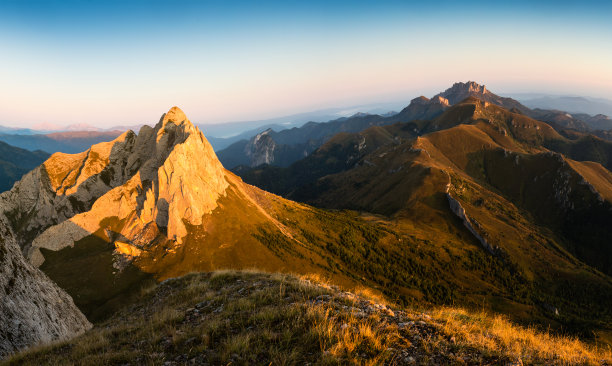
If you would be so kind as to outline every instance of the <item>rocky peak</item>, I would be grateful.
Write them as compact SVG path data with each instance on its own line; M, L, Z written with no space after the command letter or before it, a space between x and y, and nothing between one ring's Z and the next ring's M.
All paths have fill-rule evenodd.
M18 183L15 189L0 196L3 202L5 211L17 212L12 215L14 227L22 232L31 232L29 236L20 238L20 244L24 252L33 263L39 265L44 261L38 248L60 249L99 229L100 221L107 217L116 217L126 223L117 233L123 242L143 244L148 237L161 235L178 244L187 233L185 224L200 225L203 216L216 208L219 196L223 195L228 185L225 171L209 143L199 129L195 127L177 106L165 113L154 128L143 126L137 136L131 131L112 142L95 145L86 152L79 154L57 154ZM33 210L40 213L34 217L28 213ZM55 177L50 171L56 172Z
M459 102L470 96L481 97L490 93L485 86L472 81L466 82L459 82L455 83L452 87L437 95L433 98L440 97L444 98L451 104L455 104Z
M459 82L455 83L450 89L451 92L465 92L475 94L485 94L488 92L485 85L481 85L477 83L472 81L465 82L467 83Z
M274 161L274 152L277 147L276 143L270 134L273 130L267 129L252 138L245 147L245 153L250 161L250 166L253 167L265 164L272 164Z
M180 108L173 106L167 113L163 114L155 128L157 132L157 142L166 135L171 135L178 134L182 137L186 137L191 134L197 132L195 127ZM183 140L177 143L184 141L184 138Z

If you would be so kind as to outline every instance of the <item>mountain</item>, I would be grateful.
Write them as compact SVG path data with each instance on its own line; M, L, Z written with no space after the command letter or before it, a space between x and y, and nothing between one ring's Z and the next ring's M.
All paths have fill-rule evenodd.
M0 192L10 189L16 181L20 179L26 173L42 163L46 159L50 156L46 153L39 150L33 152L15 147L2 142L0 142Z
M524 208L556 232L562 232L579 258L609 274L612 264L597 258L598 248L605 251L612 250L605 245L612 232L604 222L612 218L609 205L612 200L612 144L590 135L574 140L566 139L546 124L471 97L449 109L442 115L425 125L423 130L432 132L416 139L406 140L408 136L397 126L383 128L388 138L378 141L368 138L371 153L358 155L353 148L343 155L354 167L342 166L305 179L301 189L292 182L281 188L274 187L282 180L264 178L268 173L264 170L246 175L244 179L259 175L253 182L272 182L270 189L294 198L329 207L358 209L390 215L402 207L393 190L384 192L392 201L376 195L377 187L389 186L395 172L401 171L405 164L391 166L386 155L400 148L405 140L408 148L400 160L413 160L412 152L427 146L440 153L436 158L430 153L428 157L471 177L478 184L486 183L496 192L505 193L510 201ZM306 163L327 162L332 158L341 161L345 158L329 154L343 143L333 142L302 162L291 167L295 169ZM506 158L514 153L526 160L509 166L498 155L502 153ZM356 135L363 139L375 133L375 128ZM550 206L543 205L545 194L550 195ZM531 190L535 194L537 189L542 189L538 198L528 195ZM361 187L355 192L346 182ZM388 174L372 172L388 168ZM334 176L325 175L343 171L347 173ZM309 167L308 172L317 172L317 167ZM552 179L543 181L539 175ZM512 182L515 186L501 186ZM374 168L381 163L383 168ZM316 187L309 186L315 181Z
M285 168L271 165L264 165L254 168L243 166L236 167L232 170L247 182L268 191L285 196L292 196L292 192L301 187L305 187L324 176L353 168L364 157L384 145L391 144L400 144L407 139L413 138L419 135L415 130L418 125L411 123L399 123L391 125L371 127L360 132L354 133L339 133L309 155Z
M307 112L299 113L273 118L258 120L203 124L197 126L206 134L207 138L229 138L244 133L245 131L256 130L262 131L273 126L283 126L279 129L286 129L295 127L299 127L308 122L323 122L348 117L359 112L364 112L370 114L389 114L393 110L401 106L402 103L392 102L386 103L375 103L355 105L346 107L341 107L329 108Z
M514 99L496 95L483 86L469 80L469 82L459 82L430 99L422 96L414 99L399 113L386 116L362 114L357 114L349 118L343 118L323 123L308 123L303 126L276 132L272 130L262 132L248 139L236 142L224 149L218 151L219 158L226 167L233 169L241 165L252 168L264 164L285 167L310 154L336 134L342 132L359 132L371 126L382 126L400 122L431 120L442 114L449 106L457 104L470 97L474 97L517 113L548 123L558 131L571 130L590 132L607 139L609 134L605 130L612 128L612 121L606 115L570 114L561 110L530 109Z
M61 289L39 270L26 261L14 238L13 233L6 217L1 213L0 218L0 315L0 359L28 347L66 339L82 333L92 326L75 305L72 299Z
M248 140L252 137L260 133L269 129L276 131L286 130L287 126L276 124L267 124L254 129L248 130L233 136L224 138L211 136L207 135L208 140L216 151L222 150L239 141L244 140ZM200 125L199 127L205 134L207 129L206 125Z
M576 113L572 114L563 111L555 110L544 110L536 108L530 111L529 116L536 119L549 123L558 130L565 129L569 129L584 132L592 132L600 130L607 131L612 129L612 121L608 116L600 114L592 116L587 114Z
M39 348L13 357L8 364L30 365L51 364L113 364L128 361L137 363L170 364L273 364L280 361L298 364L390 364L396 365L449 364L537 364L556 365L579 364L609 364L612 360L612 354L567 337L558 337L514 325L502 317L448 307L424 312L387 303L375 295L364 291L354 294L312 278L253 272L220 271L211 273L193 274L166 281L150 289L136 304L120 311L107 321L83 335L70 341Z
M435 96L445 98L452 105L459 103L469 97L475 97L479 99L502 107L509 110L515 109L518 111L523 112L528 111L528 108L512 98L501 97L491 92L484 86L472 81L466 82L457 82L451 87Z
M34 130L51 132L52 131L56 132L81 131L103 131L103 129L84 123L79 123L67 125L62 125L51 123L38 123L33 126Z
M219 158L224 165L230 168L240 165L255 166L262 164L273 164L285 166L308 155L328 139L340 132L356 132L385 121L384 117L377 115L357 114L347 118L342 118L325 123L309 122L302 126L284 130L278 132L269 129L254 136L249 140L245 140L234 143L224 150L219 151Z
M40 150L51 153L57 152L72 153L76 153L84 151L94 144L101 142L109 141L114 139L123 132L116 129L112 131L88 131L66 132L59 132L47 134L20 135L18 134L0 134L0 141L7 143L20 148L32 151Z
M0 134L21 134L25 135L34 134L38 132L34 130L26 128L9 127L0 125Z
M438 96L431 99L431 100L421 95L420 97L413 99L408 106L395 115L389 116L392 118L399 121L428 120L436 117L441 114L444 110L450 106L449 101L445 98Z
M417 233L436 245L451 251L457 246L450 244L457 238L453 225L453 217L460 220L473 238L494 257L503 258L504 267L523 278L518 283L529 283L529 301L506 308L509 314L531 302L549 309L563 309L565 327L582 322L592 323L611 316L608 310L592 308L612 299L610 227L607 223L612 219L612 175L609 162L610 144L589 134L574 140L564 137L549 125L470 96L433 120L370 128L359 133L338 135L308 157L287 168L264 167L248 170L235 170L247 181L292 199L323 207L371 212L396 221L400 231ZM597 316L583 311L587 305ZM296 173L305 179L290 179ZM581 297L575 304L568 298ZM470 286L462 282L463 291ZM609 334L604 325L602 333ZM418 135L411 135L417 129Z
M235 143L223 150L219 151L219 158L225 167L232 168L241 165L253 167L264 164L273 164L278 166L285 167L298 160L308 155L338 133L345 132L356 132L361 131L371 126L380 126L397 122L432 118L442 113L448 106L448 101L438 97L430 100L424 97L420 97L411 101L410 105L400 112L383 116L375 114L360 113L323 123L310 122L298 128L296 127L280 131L276 131L269 129L258 134L247 140L243 140Z

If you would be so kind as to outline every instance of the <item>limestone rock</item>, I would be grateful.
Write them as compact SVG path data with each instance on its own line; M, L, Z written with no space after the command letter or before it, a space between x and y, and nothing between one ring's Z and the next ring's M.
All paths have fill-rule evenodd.
M272 164L274 161L274 152L277 146L276 142L274 140L270 135L271 128L258 134L251 139L245 147L245 152L249 160L251 168L264 164Z
M144 126L137 136L130 130L112 142L93 145L88 151L78 154L55 154L40 167L16 185L14 189L0 196L0 201L13 219L11 223L15 231L24 232L19 243L27 257L38 267L44 260L39 248L57 250L68 246L101 228L101 221L106 218L116 218L124 223L116 234L131 244L138 244L144 238L148 238L149 225L154 224L156 232L163 233L168 239L180 244L187 233L185 222L194 225L200 225L202 217L217 208L217 201L229 185L223 167L205 137L187 118L179 108L173 106L160 120L154 128Z
M83 332L91 327L90 323L74 304L72 298L51 281L47 276L26 261L14 239L13 234L8 224L6 217L0 214L0 359L10 354L30 346L68 338Z

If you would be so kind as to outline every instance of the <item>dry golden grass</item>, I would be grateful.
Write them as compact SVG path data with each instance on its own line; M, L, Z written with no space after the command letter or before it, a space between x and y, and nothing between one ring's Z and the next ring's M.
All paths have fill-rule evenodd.
M435 310L432 314L433 319L441 323L441 330L448 335L454 337L456 343L491 352L503 353L514 359L520 360L524 363L537 362L544 360L561 364L612 364L612 353L609 347L602 349L587 345L575 338L556 336L529 328L522 327L511 323L507 318L501 315L489 315L483 312L479 313L469 312L463 309L446 307Z
M573 339L556 337L512 325L502 317L451 308L436 309L430 315L408 310L393 310L373 299L341 291L333 286L317 282L320 278L249 272L220 271L212 273L194 274L171 280L144 290L139 302L123 310L104 323L99 324L82 336L69 341L36 348L17 355L7 361L8 365L101 365L264 364L282 365L305 364L335 365L340 364L365 365L440 364L599 364L611 362L610 352L597 351Z

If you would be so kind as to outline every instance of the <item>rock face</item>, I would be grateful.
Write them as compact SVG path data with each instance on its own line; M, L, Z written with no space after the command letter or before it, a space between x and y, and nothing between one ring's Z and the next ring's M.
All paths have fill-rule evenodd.
M468 217L465 210L459 202L448 193L445 194L449 203L449 206L452 212L461 219L464 225L474 236L489 253L494 254L496 253L492 245L485 240L478 232L475 228L472 222Z
M275 160L274 152L277 145L273 138L270 135L271 130L269 129L256 135L249 141L245 147L245 153L249 160L249 166L254 167L264 164L272 164Z
M40 167L28 175L10 191L0 197L12 219L12 227L21 233L19 244L32 263L38 266L44 261L39 248L57 250L68 246L99 229L103 218L115 217L122 222L121 231L109 233L117 240L135 245L148 242L159 233L180 244L187 232L185 224L200 225L202 216L216 208L218 196L223 195L228 185L223 168L203 134L190 122L179 108L174 107L165 114L154 128L144 126L137 136L129 130L114 141L92 146L88 151L73 155L57 153Z
M469 96L473 96L482 97L488 94L491 94L484 85L479 85L478 83L471 81L466 82L457 82L451 87L436 96L437 97L442 97L448 100L451 104L455 104L460 102Z
M23 256L19 247L15 241L7 220L4 216L0 214L0 359L12 353L33 345L47 343L55 340L66 339L81 333L90 328L91 324L74 304L72 298L51 281L47 276L27 262Z
M440 97L445 98L452 105L459 103L469 97L475 97L479 99L505 108L509 110L513 109L528 114L531 110L512 98L501 97L491 92L484 86L472 81L467 82L458 82L443 92L439 93L432 99Z

